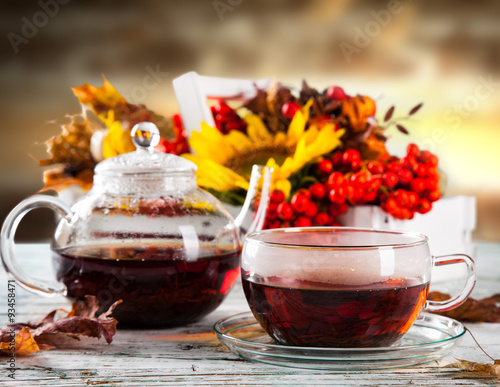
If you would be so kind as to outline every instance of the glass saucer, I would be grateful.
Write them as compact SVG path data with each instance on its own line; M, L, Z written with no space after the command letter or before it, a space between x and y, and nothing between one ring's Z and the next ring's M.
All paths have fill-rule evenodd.
M393 345L388 347L358 348L330 348L298 347L276 344L258 324L250 311L222 319L215 323L214 328L219 340L229 348L235 354L249 360L275 365L289 367L321 370L342 371L389 369L413 366L439 360L451 352L453 348L459 344L465 332L464 325L455 320L434 314L422 313L407 333Z

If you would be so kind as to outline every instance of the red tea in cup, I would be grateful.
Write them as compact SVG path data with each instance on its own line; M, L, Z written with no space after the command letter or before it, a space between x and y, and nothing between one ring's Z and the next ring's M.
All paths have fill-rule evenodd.
M281 344L297 346L332 347L346 347L387 346L393 343L409 329L417 317L426 300L429 283L416 284L406 280L381 282L359 287L348 286L297 280L292 283L276 277L271 277L257 281L243 279L243 287L248 302L255 317L268 334Z
M471 258L462 254L434 257L430 254L427 237L419 234L365 229L326 228L293 228L263 231L247 235L243 247L241 272L244 291L250 308L259 324L279 344L307 347L324 347L355 348L389 346L393 344L410 329L422 309L434 311L451 309L463 303L475 286L474 262ZM448 265L462 262L467 266L468 274L464 287L456 297L444 302L426 301L433 266Z

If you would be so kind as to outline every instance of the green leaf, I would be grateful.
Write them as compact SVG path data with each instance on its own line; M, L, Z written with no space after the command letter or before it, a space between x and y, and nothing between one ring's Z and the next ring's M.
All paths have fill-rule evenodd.
M211 189L205 189L212 194L220 200L225 203L233 205L241 205L244 203L246 196L246 191L242 189L226 191L222 192Z

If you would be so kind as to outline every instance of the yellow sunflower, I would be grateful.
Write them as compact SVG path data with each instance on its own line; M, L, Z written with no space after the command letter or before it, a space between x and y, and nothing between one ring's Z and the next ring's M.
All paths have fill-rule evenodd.
M104 158L110 158L125 153L131 152L135 150L135 147L132 141L129 131L124 131L119 120L115 119L114 110L110 109L107 114L108 115L100 114L99 116L105 124L108 129L108 131L103 140L103 154Z
M340 139L345 130L336 130L335 125L330 123L320 128L313 124L306 130L309 114L309 109L313 101L309 101L301 110L296 113L289 126L287 132L270 133L258 115L250 114L244 117L247 124L247 134L235 130L225 135L218 130L202 122L201 132L193 132L189 141L192 148L196 154L186 154L182 156L192 161L198 166L197 179L200 186L220 192L238 189L248 189L251 169L254 164L265 165L273 168L272 189L280 189L288 197L291 189L290 176L302 168L306 164L323 155L330 152L341 144Z

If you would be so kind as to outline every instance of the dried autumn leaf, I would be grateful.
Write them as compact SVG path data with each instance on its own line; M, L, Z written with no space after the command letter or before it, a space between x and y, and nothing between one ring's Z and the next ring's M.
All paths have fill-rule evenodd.
M265 116L269 115L269 111L267 103L267 91L257 88L256 96L247 101L243 106L249 110L253 113L260 116L261 118Z
M264 122L267 129L270 133L285 132L289 124L289 120L284 117L282 113L282 107L285 102L296 100L291 93L290 89L282 86L278 82L273 82L266 91L264 90L256 88L256 96L246 102L243 106L260 117L260 119Z
M310 87L304 79L302 83L299 97L301 102L303 105L307 103L310 99L313 99L319 96L320 94L317 89Z
M99 309L99 304L94 296L87 296L82 300L72 303L72 310L68 313L68 317L72 317L75 316L91 318L96 314ZM49 313L43 321L51 316ZM109 309L105 314L110 314L111 312Z
M40 191L41 192L52 189L58 191L58 192L74 184L80 186L85 191L92 189L94 172L90 169L83 170L75 175L65 171L64 165L60 165L45 171L43 176L44 186Z
M460 321L483 322L500 322L500 298L500 294L496 294L492 296L479 300L471 298L467 299L466 302L457 308L444 312L434 312ZM439 301L444 301L452 297L447 294L439 292L430 292L428 296L428 300Z
M96 317L95 314L99 308L99 304L95 296L86 296L84 300L79 300L74 303L71 311L64 317L54 320L55 316L58 311L65 311L60 309L53 311L36 323L29 323L9 324L0 331L0 354L9 355L12 353L11 342L11 336L15 331L15 348L14 352L18 355L24 355L57 347L57 335L63 335L75 339L83 336L99 338L104 337L107 343L110 344L116 331L117 320L111 316L112 311L121 301L117 301L105 312Z
M269 112L269 116L263 118L270 133L285 132L287 129L289 122L282 114L282 107L285 102L292 101L294 100L290 90L281 86L278 82L273 82L268 88L266 100Z
M386 122L391 119L392 116L394 112L395 108L395 106L391 106L386 113L384 117L384 122Z
M495 360L494 364L488 363L473 362L465 360L457 359L459 363L454 363L446 365L445 368L456 368L475 373L482 375L487 374L500 378L500 360Z
M401 133L409 135L409 131L403 126L399 124L396 124L396 127Z
M309 86L306 81L303 81L299 96L299 101L303 106L312 100L313 101L312 110L310 117L310 119L318 121L324 120L328 116L332 120L339 120L343 101L339 100L333 100L328 97L328 89L326 89L321 93L317 90Z
M335 113L342 105L342 101L338 100L330 100L326 102L323 108L324 111L323 112L324 115L329 115Z
M79 185L85 191L91 188L93 177L93 171L96 163L92 157L90 149L91 139L93 133L100 128L85 117L77 116L72 116L70 123L62 125L62 133L46 141L47 150L49 158L37 161L40 166L53 166L50 170L45 171L44 176L44 186L41 191L52 189L59 191L73 184Z
M350 125L355 131L363 130L367 128L367 122L368 118L374 115L376 110L376 106L375 102L372 98L365 96L361 96L359 95L354 97L349 97L344 100L342 106L342 114L348 118Z
M47 141L47 150L50 157L44 160L39 161L40 166L57 166L44 174L44 181L45 185L42 191L52 189L59 191L72 184L80 185L84 190L88 190L92 185L93 171L96 163L91 153L91 138L96 131L106 126L108 131L103 140L103 154L106 158L136 150L129 133L131 129L137 122L148 121L155 123L159 129L162 138L173 139L176 135L172 118L159 115L149 110L143 105L130 104L104 77L104 84L99 88L86 84L72 89L75 95L83 105L95 113L102 122L98 124L91 122L85 117L75 116L70 123L62 126L62 133Z
M82 117L77 116L73 116L70 123L62 125L62 133L46 141L47 151L50 156L48 159L38 161L40 166L47 166L57 164L63 164L67 170L74 172L79 172L88 169L93 169L96 164L91 155L90 150L90 143L92 135L95 131L99 129L96 125L91 123L88 119L84 118L82 123Z
M36 352L47 350L54 348L55 347L45 344L38 344L31 333L29 327L23 327L15 336L15 342L14 351L12 351L11 342L0 342L0 354L7 354L9 355L13 353L17 355L24 355Z
M103 86L97 88L89 84L85 84L72 89L75 95L83 105L92 110L103 122L107 122L109 118L109 112L112 111L114 120L126 124L123 130L129 135L131 128L136 124L143 121L153 122L159 128L161 137L171 140L175 139L175 133L171 119L155 113L148 109L143 105L138 105L127 102L125 98L104 78Z
M290 90L290 89L283 87L278 84L276 87L270 87L267 98L268 106L269 110L273 109L276 115L282 115L281 110L282 112L282 107L285 102L295 101L295 99Z
M385 142L389 139L386 136L381 133L374 133L374 137L375 136L377 140L379 140L383 142Z
M421 103L417 105L410 110L408 115L410 116L414 114L420 110L420 109L423 105L423 103Z

